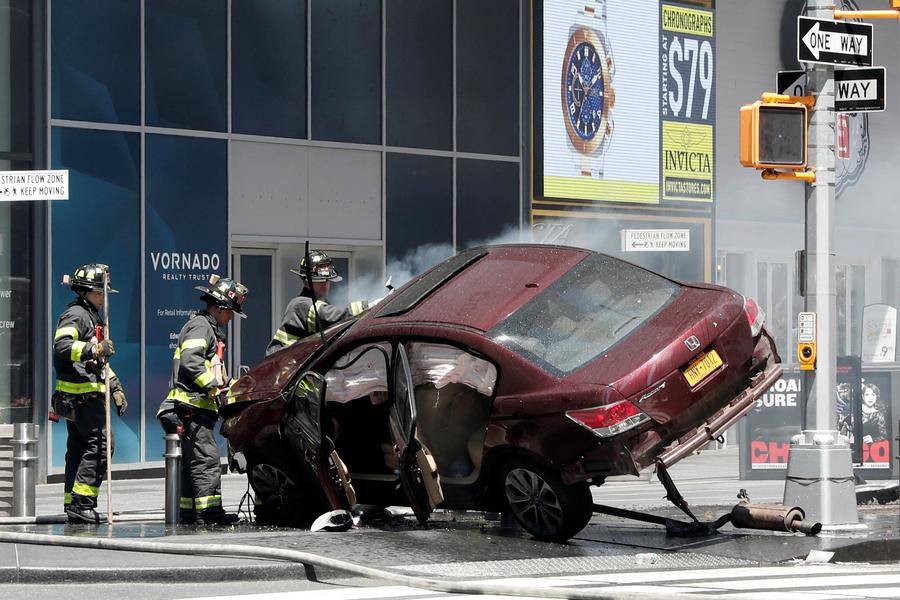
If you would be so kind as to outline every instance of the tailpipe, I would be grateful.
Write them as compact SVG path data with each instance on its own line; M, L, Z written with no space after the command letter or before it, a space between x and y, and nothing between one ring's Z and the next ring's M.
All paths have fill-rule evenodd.
M778 531L799 532L808 535L816 535L820 532L822 527L821 523L805 520L805 514L802 508L778 505L740 503L733 507L730 514L732 526L743 528Z

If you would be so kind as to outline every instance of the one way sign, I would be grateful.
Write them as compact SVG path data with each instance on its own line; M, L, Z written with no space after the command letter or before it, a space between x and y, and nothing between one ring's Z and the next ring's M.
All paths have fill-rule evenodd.
M872 68L852 69L835 69L834 75L835 99L835 110L839 112L882 111L885 107L885 83L886 71L885 67L876 67Z
M802 62L859 66L872 66L873 25L869 24L820 19L798 16L798 60Z

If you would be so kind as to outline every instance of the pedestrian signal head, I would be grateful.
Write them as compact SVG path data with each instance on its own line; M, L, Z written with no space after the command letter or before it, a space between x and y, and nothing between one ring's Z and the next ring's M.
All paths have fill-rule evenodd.
M752 104L742 106L740 110L740 161L743 166L759 169L777 168L799 170L805 169L807 162L807 106L798 102L767 102L757 101Z
M108 265L97 263L88 263L77 268L72 276L65 275L63 279L63 283L71 286L71 289L76 292L104 291L104 274L107 274L107 281L110 281ZM110 288L106 291L110 293L117 293L117 290Z
M195 289L202 292L201 298L209 303L231 311L244 319L246 316L242 309L248 291L247 287L229 278L220 278L216 275L212 275L209 286L195 286Z
M305 280L307 276L307 261L309 261L309 271L312 281L328 281L337 282L342 281L342 278L333 266L332 260L324 251L318 250L311 250L309 254L301 259L297 269L291 269L292 272L300 276Z

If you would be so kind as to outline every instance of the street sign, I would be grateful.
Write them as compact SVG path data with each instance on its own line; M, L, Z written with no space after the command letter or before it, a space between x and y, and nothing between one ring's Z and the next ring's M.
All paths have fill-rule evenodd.
M784 94L794 96L803 96L807 95L806 71L802 70L788 70L786 71L778 71L776 78L776 90L778 94Z
M886 67L835 69L835 112L858 112L881 111L885 109ZM806 72L801 70L777 71L776 82L777 93L795 96L803 96L807 94L807 85Z
M648 251L690 251L690 229L624 229L620 231L621 237L621 250L625 252Z
M884 111L885 107L885 93L886 67L871 67L873 68L849 69L835 69L835 103L834 110L840 112Z
M26 171L0 171L0 201L56 200L67 200L69 196L69 185L68 170L30 170Z
M869 24L821 19L798 16L797 29L798 59L801 62L856 66L872 66L873 25Z

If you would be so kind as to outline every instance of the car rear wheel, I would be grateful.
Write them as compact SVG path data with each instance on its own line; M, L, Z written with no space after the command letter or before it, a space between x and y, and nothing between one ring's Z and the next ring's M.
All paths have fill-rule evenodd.
M585 527L592 515L592 498L588 484L585 482L574 485L565 485L557 473L529 461L515 460L506 465L501 474L502 493L509 510L522 527L537 538L552 541L566 541Z

